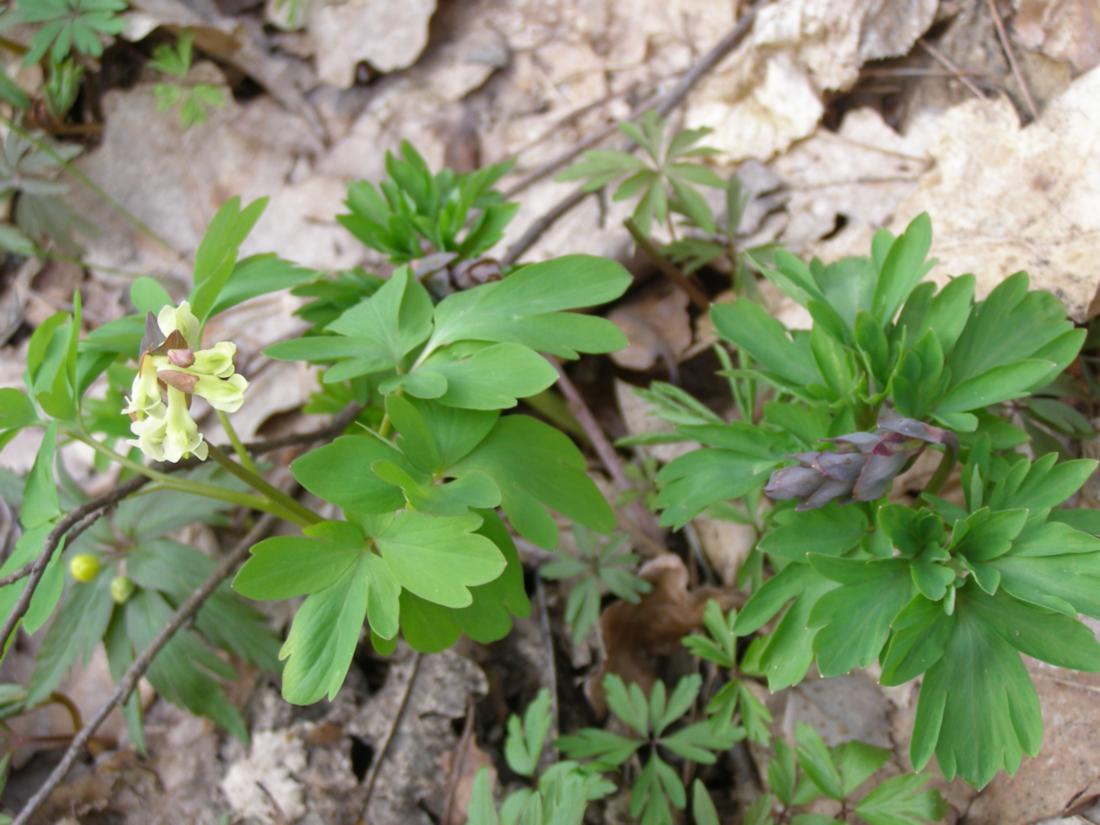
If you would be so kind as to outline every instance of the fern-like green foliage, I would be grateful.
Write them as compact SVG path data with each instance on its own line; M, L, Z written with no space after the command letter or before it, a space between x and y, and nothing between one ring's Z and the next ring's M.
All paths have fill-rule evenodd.
M24 61L28 65L38 62L48 55L53 63L60 63L74 50L80 54L97 58L103 52L103 38L119 34L126 24L118 14L127 7L126 0L17 0L14 20L37 27Z

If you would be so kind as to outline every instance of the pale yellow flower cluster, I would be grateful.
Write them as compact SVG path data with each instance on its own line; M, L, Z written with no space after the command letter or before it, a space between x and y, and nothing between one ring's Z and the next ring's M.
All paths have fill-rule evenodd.
M216 410L233 413L243 405L243 395L248 383L244 377L236 373L233 361L237 347L231 342L220 342L207 349L198 349L200 325L186 300L177 307L165 306L157 316L157 324L166 341L160 347L142 354L138 372L133 382L129 404L124 410L132 419L131 430L137 438L133 443L148 457L158 461L177 462L192 455L200 459L207 458L208 448L189 410L189 395L197 395L203 398Z

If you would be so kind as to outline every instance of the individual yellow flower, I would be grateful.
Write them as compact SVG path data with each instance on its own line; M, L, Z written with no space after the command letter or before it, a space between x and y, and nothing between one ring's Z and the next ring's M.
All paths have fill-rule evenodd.
M146 355L142 357L132 385L130 401L124 412L132 417L144 415L163 403L161 397L157 374L158 369L154 357Z
M143 454L155 461L165 461L164 443L167 431L166 409L162 401L157 407L131 422L131 431L137 438L133 444L139 448Z
M174 463L192 455L202 460L206 459L208 452L207 446L187 408L187 397L183 392L173 387L168 387L167 391L168 399L165 434L163 444L164 460Z
M192 350L201 344L199 337L200 325L197 318L191 311L189 302L184 301L177 307L168 305L161 309L157 317L157 323L163 335L167 337L173 332L178 330Z

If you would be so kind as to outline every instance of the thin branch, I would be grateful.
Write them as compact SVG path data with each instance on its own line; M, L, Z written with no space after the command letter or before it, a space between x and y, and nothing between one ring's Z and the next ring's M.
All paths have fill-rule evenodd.
M703 77L716 66L743 41L751 29L758 10L765 4L765 0L760 0L749 8L726 35L687 70L675 86L653 107L658 115L664 116L680 105ZM502 261L503 266L510 266L526 253L551 226L580 203L590 194L580 188L553 205L550 210L532 224L508 250ZM636 144L628 139L623 146L624 151L634 150Z
M551 752L547 745L557 740L560 732L560 710L554 636L549 617L545 593L545 587L541 576L535 575L535 602L539 623L546 649L546 661L543 676L545 687L549 690L551 699L551 724L549 734L545 739L543 749L539 756L538 764L540 773L546 769L551 758Z
M63 517L47 535L42 552L32 565L28 575L29 579L19 598L0 629L0 645L6 646L8 640L26 613L35 591L55 553L68 533L80 526L80 533L99 517L103 511L135 491L149 481L146 477L132 479L105 495L79 506Z
M944 54L923 39L917 41L921 47L938 62L940 63L954 76L979 100L984 100L985 96L969 77L961 70Z
M680 290L684 292L695 306L703 312L709 310L711 302L708 296L698 287L694 281L671 262L630 217L624 221L624 225L632 236L636 244L658 269L672 281Z
M468 694L466 715L460 739L454 752L457 756L452 761L448 777L447 786L441 818L442 825L450 825L454 820L454 804L458 782L461 778L467 759L467 754L473 734L476 708L473 694Z
M625 471L624 462L605 434L577 388L560 365L555 362L559 377L558 384L569 405L571 411L585 432L597 455L618 491L625 492L634 489ZM622 525L645 550L646 554L652 556L659 555L667 551L660 542L661 530L652 513L639 501L635 500L626 507L631 518L621 519Z
M997 34L1013 75L1020 89L1026 105L1033 120L1038 120L1039 116L1037 107L1024 77L1017 62L1001 17L994 0L987 0Z
M252 455L258 455L287 447L311 443L315 441L331 439L341 435L346 428L352 423L362 410L362 405L351 404L328 424L318 429L300 433L294 433L262 441L247 442L243 445Z
M361 819L365 822L369 821L366 815L369 807L375 784L380 773L380 769L398 729L412 694L412 689L416 680L424 655L418 651L415 656L410 674L405 684L401 701L375 759L371 766L370 773L365 782L366 787Z
M25 825L53 791L63 780L97 729L114 709L125 702L155 657L180 629L189 622L222 582L231 575L253 545L265 536L275 525L276 519L266 513L222 560L202 585L184 600L164 628L160 630L146 649L139 655L125 672L114 693L100 708L74 739L62 758L43 784L27 802L11 825Z

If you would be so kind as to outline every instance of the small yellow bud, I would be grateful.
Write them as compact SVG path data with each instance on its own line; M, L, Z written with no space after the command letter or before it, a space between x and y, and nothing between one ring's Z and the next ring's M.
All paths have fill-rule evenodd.
M120 575L111 580L110 587L110 591L113 601L118 604L124 604L130 597L133 593L135 589L134 583L126 576Z
M90 582L97 576L101 569L101 564L98 558L92 554L84 553L74 556L70 561L69 566L70 572L74 579L79 582L84 583Z

